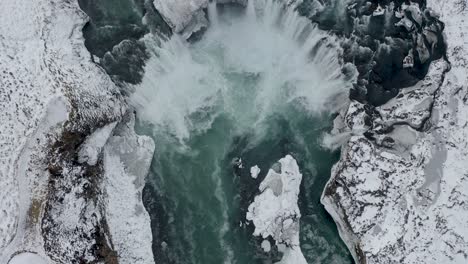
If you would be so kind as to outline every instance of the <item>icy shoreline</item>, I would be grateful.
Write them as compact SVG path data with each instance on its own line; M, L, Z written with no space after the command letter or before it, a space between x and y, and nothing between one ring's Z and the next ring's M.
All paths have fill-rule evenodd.
M65 263L78 258L89 260L120 260L133 263L149 263L154 261L151 250L151 235L148 216L141 203L141 190L155 144L147 138L134 135L132 115L125 115L127 108L119 90L101 68L92 63L88 52L85 48L81 30L87 19L76 4L59 1L37 1L33 3L5 0L0 2L0 10L5 13L0 24L0 62L0 75L4 88L0 93L1 111L0 192L0 262L7 263L17 252L31 252L51 261ZM341 161L334 167L331 178L322 196L322 202L336 221L342 237L358 263L466 263L468 226L465 220L468 216L467 199L467 140L467 62L466 1L430 1L428 5L440 13L445 22L449 48L447 54L452 68L443 60L434 62L427 77L415 86L401 91L400 95L384 105L370 111L363 105L353 101L337 121L336 132L354 135L343 147ZM191 27L190 21L180 21L179 13L167 12L166 19L175 16L171 25L180 32L187 28L186 38L207 24L200 16L208 1L199 0L195 9L197 21ZM129 163L127 155L140 155L139 163ZM55 158L70 155L68 160L49 160L49 155ZM370 125L365 122L368 117L371 121ZM363 130L371 133L363 136ZM127 220L121 221L122 213ZM128 148L115 147L122 144Z
M104 168L103 152L106 142L115 138L114 127L121 122L127 107L119 90L104 71L94 63L84 45L82 29L87 19L76 2L50 1L21 2L7 0L1 1L0 46L3 50L0 54L0 82L4 85L0 91L1 113L0 186L2 190L0 206L0 263L8 263L13 256L17 256L13 261L20 261L24 258L43 259L48 263L68 263L77 259L98 260L103 258L107 261L114 257L134 263L152 263L151 240L148 236L149 220L144 217L145 210L139 214L143 220L132 233L137 239L130 241L128 236L123 237L116 235L127 227L124 223L111 221L121 219L112 210L112 206L118 206L119 201L102 202L110 196L103 194L104 187L113 188L101 180L109 170ZM140 187L143 180L141 175L124 172L112 179L125 181L137 178L138 186L120 191L121 195L134 195L134 199L129 198L126 205L132 208L142 207ZM125 136L143 156L151 156L154 146L151 141L132 134L132 123L124 123L120 126L128 125L130 130ZM145 173L144 168L150 166L147 158L140 161L141 172ZM138 250L128 249L139 246ZM97 185L89 185L93 180ZM106 254L105 248L111 249ZM114 152L113 157L120 155ZM31 252L18 255L21 252Z
M264 240L261 245L267 253L271 247L270 242L266 239L270 237L274 240L279 251L283 253L283 257L279 263L290 264L308 264L300 250L299 233L299 222L301 215L298 205L299 188L302 180L302 175L299 170L296 160L288 154L269 170L267 176L260 184L259 188L260 194L256 196L248 208L246 219L253 222L255 227L254 236L261 236Z
M343 147L340 161L333 168L331 178L322 194L322 202L337 224L341 236L347 245L357 263L466 263L468 226L465 220L468 214L468 209L465 205L467 184L466 121L467 104L466 106L467 79L465 58L467 53L466 23L463 19L468 14L462 1L428 1L428 5L441 15L441 20L445 22L448 47L447 53L450 64L443 60L433 62L426 78L411 88L402 90L398 96L384 105L375 109L373 115L360 103L352 102L347 112L341 115L335 132L354 131L367 131L367 135L353 136ZM367 118L373 121L370 126L363 121Z

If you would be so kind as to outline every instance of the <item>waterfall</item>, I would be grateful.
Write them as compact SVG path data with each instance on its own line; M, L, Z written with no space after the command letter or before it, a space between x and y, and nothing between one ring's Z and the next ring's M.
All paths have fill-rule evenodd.
M208 16L210 24L211 29L216 29L218 26L219 22L217 9L216 4L217 4L215 0L212 0L208 5Z
M208 12L212 25L221 31L215 34L210 29L200 42L192 45L188 44L177 35L159 45L150 36L146 38L147 46L152 47L154 54L147 64L146 73L141 84L133 98L141 117L159 127L166 127L171 134L182 140L189 137L191 131L201 131L208 128L217 111L227 111L240 120L257 124L279 106L294 102L300 104L306 111L318 113L330 108L327 102L351 87L351 82L342 75L338 56L339 50L327 34L321 31L296 12L287 8L277 1L271 0L260 1L258 8L263 10L262 15L252 22L255 12L254 0L249 0L247 10L248 17L240 17L230 23L220 23L216 9L216 2L210 2ZM261 77L255 89L251 91L250 110L239 108L232 86L226 78L226 74L235 72ZM204 114L205 119L196 121L193 118Z
M303 122L313 126L312 118L332 110L339 95L347 96L347 92L352 86L353 78L348 78L341 73L342 66L339 60L340 50L334 39L279 1L269 0L249 0L244 16L227 9L218 14L215 0L208 4L210 27L198 42L189 43L176 33L167 41L148 34L144 40L151 56L147 62L142 82L135 89L130 102L135 107L140 122L150 130L158 145L159 155L155 164L156 176L165 178L160 182L176 182L174 188L164 196L180 195L171 204L185 204L180 199L191 205L178 210L185 213L172 219L189 230L182 239L191 240L200 227L189 221L207 221L203 231L215 232L220 241L214 241L222 250L224 261L199 261L195 263L229 263L241 250L235 252L227 237L233 237L232 215L239 215L234 201L241 195L233 194L236 198L227 196L226 192L237 187L229 185L233 177L230 164L223 163L230 153L230 144L239 138L247 137L252 144L281 131L272 131L272 116ZM187 251L187 256L202 254L211 250L201 249L195 253ZM167 160L179 162L178 164L167 164ZM198 184L207 190L195 189ZM206 243L201 237L196 243Z
M256 19L256 13L254 0L248 0L247 5L247 16L250 21L255 21Z

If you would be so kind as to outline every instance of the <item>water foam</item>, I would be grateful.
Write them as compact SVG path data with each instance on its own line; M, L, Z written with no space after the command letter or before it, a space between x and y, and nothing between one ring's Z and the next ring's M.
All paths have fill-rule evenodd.
M338 97L346 98L353 81L343 75L339 58L340 52L332 37L321 31L308 20L299 16L295 11L276 1L270 0L250 0L245 10L237 12L235 8L218 8L213 1L208 6L209 28L200 41L188 44L180 35L174 35L168 40L149 35L143 39L152 55L146 65L144 77L131 100L137 111L138 117L151 128L158 146L155 166L162 183L177 178L177 183L165 186L177 194L167 195L175 205L186 200L198 205L197 209L184 211L183 231L193 250L186 254L193 256L204 253L196 250L195 234L201 229L192 226L201 210L205 221L216 223L214 230L223 252L224 263L231 263L239 251L231 240L233 229L229 218L237 208L234 201L239 198L229 198L230 188L235 188L224 176L231 177L231 172L226 173L226 165L223 160L228 154L230 141L237 135L249 134L249 144L272 135L272 119L278 114L292 121L297 113L313 116L332 110L341 103ZM203 182L204 191L214 194L218 204L214 205L212 201L203 196L196 196L198 182ZM212 139L194 145L198 138L211 134ZM179 152L185 159L177 159ZM236 196L241 195L233 191Z
M132 99L141 119L155 126L156 130L173 136L182 142L190 137L191 133L209 128L215 117L221 113L229 114L240 129L244 128L261 127L261 123L269 116L289 105L300 107L311 114L316 114L332 109L339 95L346 97L351 84L342 73L339 57L340 50L334 44L334 39L289 8L277 1L269 0L250 0L244 15L223 14L219 16L215 3L211 2L207 11L211 26L200 41L191 45L177 35L165 41L146 35L146 42L153 55L146 65L144 78ZM239 84L239 79L247 79L255 83L254 87L245 87Z

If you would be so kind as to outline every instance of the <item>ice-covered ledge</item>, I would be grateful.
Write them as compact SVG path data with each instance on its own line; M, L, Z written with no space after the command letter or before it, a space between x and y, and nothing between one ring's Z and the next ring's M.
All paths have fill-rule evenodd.
M153 3L155 7L162 16L165 21L172 29L176 33L182 35L185 39L189 39L194 33L205 30L209 26L209 22L204 11L208 6L209 2L215 2L218 4L235 4L246 5L248 0L174 0L170 1L162 0L154 0ZM297 1L291 0L286 2L289 4Z
M442 60L433 63L428 76L414 87L402 91L400 95L371 114L371 124L365 124L362 119L370 113L360 104L353 101L348 112L342 116L341 131L369 131L366 136L355 133L343 147L340 161L334 166L331 177L322 196L322 202L337 224L341 235L357 263L468 263L468 208L465 203L468 199L468 114L468 76L466 71L468 52L467 11L465 1L443 1L429 0L427 5L441 14L441 19L445 24L445 30L448 47L447 56L451 66Z
M152 235L149 216L143 205L142 198L142 191L145 183L145 179L149 171L155 147L153 140L146 136L138 136L135 132L134 128L135 124L135 118L133 114L128 114L120 124L116 128L104 147L103 153L104 173L105 211L110 233L113 240L114 248L118 254L120 263L145 264L155 263L151 247L152 243Z
M208 0L179 0L171 1L157 0L153 1L155 7L163 17L166 22L177 33L181 33L191 22L195 22L194 19L196 19L197 15L201 13L203 14L203 9L208 7Z
M0 5L0 83L0 134L0 255L0 263L8 263L14 255L13 263L26 259L33 261L43 260L48 263L70 263L76 259L99 260L99 249L110 245L110 251L116 251L122 260L132 258L131 263L150 263L151 254L151 243L148 239L149 222L144 211L137 214L139 227L145 234L137 245L134 240L126 240L132 235L112 237L108 234L121 232L128 227L119 223L108 230L103 217L107 217L107 223L112 221L116 211L103 210L101 202L106 198L102 194L106 183L102 182L103 153L104 145L127 110L127 106L117 87L100 67L91 62L90 55L84 45L82 29L88 19L79 7L77 1L41 0L29 2L10 0L1 0ZM146 161L153 145L143 138L137 137L129 131L124 140L135 143L135 152L141 146L142 159L139 164L144 168L141 162ZM141 185L136 185L130 190L135 192L130 210L137 210ZM124 180L138 179L137 183L141 184L141 174L134 174L130 172ZM126 253L124 243L133 243L126 248L133 250L136 245L140 246L138 251ZM90 195L90 180L96 192ZM100 232L105 239L100 241L95 235ZM124 162L125 170L131 166ZM112 152L114 158L121 154ZM59 150L67 152L60 155Z
M252 221L255 227L254 236L260 236L264 239L271 237L275 241L278 248L284 254L282 260L277 263L288 264L307 264L300 248L299 235L299 221L301 216L297 202L298 202L299 189L302 179L302 175L296 161L292 156L288 155L283 158L269 170L267 175L261 183L259 187L260 194L256 196L250 205L246 217L247 221ZM269 240L263 240L262 247L266 251L270 250L271 246Z

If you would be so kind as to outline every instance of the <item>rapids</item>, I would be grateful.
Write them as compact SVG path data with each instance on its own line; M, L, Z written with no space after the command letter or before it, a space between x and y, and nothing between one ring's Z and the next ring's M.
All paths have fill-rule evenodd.
M301 211L301 247L309 263L351 263L349 254L338 236L334 223L319 203L319 198L338 154L321 147L323 135L332 127L332 113L345 104L355 76L343 75L340 51L333 38L284 5L272 0L250 0L246 9L233 6L218 6L213 2L207 7L210 26L199 41L190 44L176 34L168 40L148 34L144 39L151 55L145 67L145 73L131 100L139 118L138 132L152 136L156 143L156 151L144 196L144 202L151 216L154 239L153 249L157 263L199 263L203 264L234 263L272 263L282 258L277 251L263 253L258 240L252 236L253 229L245 220L245 212L268 168L286 153L296 158L304 176L299 203ZM257 180L249 176L250 166L258 165L262 171ZM243 167L234 166L233 160L243 159Z

